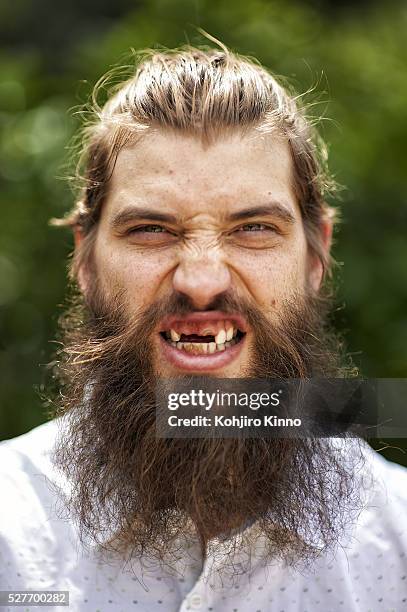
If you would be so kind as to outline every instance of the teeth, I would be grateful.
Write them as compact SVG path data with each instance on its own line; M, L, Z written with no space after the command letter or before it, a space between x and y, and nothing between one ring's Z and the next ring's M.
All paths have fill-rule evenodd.
M227 341L231 341L237 334L237 328L234 328L230 323L226 322L224 328L220 329L218 333L215 337L215 344L223 344ZM166 338L174 342L180 342L181 335L175 329L171 329L165 332ZM210 335L211 330L209 328L202 331L200 335Z
M237 343L237 331L229 321L225 321L223 326L215 336L215 342L204 343L194 342L180 342L181 335L176 330L171 329L165 333L168 341L171 345L179 350L184 350L189 353L194 354L211 354L224 351ZM202 330L202 336L205 335L203 331L212 331L208 329L209 330Z
M226 340L226 333L224 329L221 329L215 337L215 342L218 346L224 344Z
M226 341L228 341L232 340L233 336L233 325L232 327L228 327L226 330Z
M179 350L183 350L189 353L198 354L212 354L216 352L220 352L225 351L228 347L233 345L235 343L232 341L219 344L217 344L214 342L209 343L183 342L171 342L171 345Z
M195 343L177 343L177 348L181 348L187 352L195 354L206 354L208 351L208 343L197 343L193 342Z
M181 336L173 329L171 329L170 332L170 336L172 341L177 342L179 341Z

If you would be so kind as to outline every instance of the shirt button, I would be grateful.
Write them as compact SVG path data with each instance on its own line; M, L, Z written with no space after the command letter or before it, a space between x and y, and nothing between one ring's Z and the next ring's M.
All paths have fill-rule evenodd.
M200 595L196 593L194 594L192 594L189 599L189 603L191 608L196 610L200 608L202 603L202 599Z

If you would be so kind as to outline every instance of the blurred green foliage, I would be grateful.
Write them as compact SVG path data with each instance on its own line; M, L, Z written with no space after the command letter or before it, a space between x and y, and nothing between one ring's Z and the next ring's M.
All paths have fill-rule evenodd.
M55 348L52 341L65 292L66 258L72 248L72 237L47 225L49 218L62 215L71 205L73 195L62 177L69 139L79 123L67 110L86 101L97 78L132 48L205 42L193 26L200 26L238 52L255 56L276 74L285 76L300 92L315 87L311 96L314 114L330 118L321 122L322 135L330 144L330 165L340 183L346 186L339 202L344 217L333 252L341 267L335 325L344 332L350 351L366 376L399 377L407 376L407 211L406 192L407 92L405 38L407 27L407 7L396 2L337 5L329 2L312 3L275 0L153 0L126 1L92 0L30 3L26 0L4 1L0 4L0 167L0 301L1 323L0 360L1 384L0 433L5 438L20 434L46 419L39 395L44 379L43 367ZM391 459L407 464L401 450L394 450ZM399 446L407 448L407 442L400 439Z

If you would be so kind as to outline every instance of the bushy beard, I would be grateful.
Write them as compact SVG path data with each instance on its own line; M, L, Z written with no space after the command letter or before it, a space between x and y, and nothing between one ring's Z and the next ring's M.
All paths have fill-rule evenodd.
M325 439L159 439L155 432L155 364L159 358L152 350L152 335L159 321L169 314L183 315L195 309L184 295L175 294L154 304L130 319L119 296L109 302L96 285L86 304L78 297L62 320L63 342L55 372L61 385L53 416L65 416L54 454L55 465L66 474L72 486L67 508L73 519L77 521L82 542L96 542L104 553L130 558L153 558L170 565L176 542L193 536L198 539L203 557L216 551L216 542L230 538L240 529L243 534L241 546L250 545L243 535L253 532L242 528L249 523L256 525L266 559L281 558L291 564L311 558L336 543L346 524L358 511L357 488L354 475L356 463L347 459ZM324 322L328 304L319 297L299 296L284 305L277 324L272 324L254 304L230 294L221 294L209 308L229 313L237 312L245 316L255 336L245 377L278 377L345 376L349 371L341 365L340 345L334 334L326 330Z

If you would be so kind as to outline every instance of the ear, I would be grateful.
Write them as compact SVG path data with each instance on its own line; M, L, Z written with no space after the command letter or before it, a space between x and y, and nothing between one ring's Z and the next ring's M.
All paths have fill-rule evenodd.
M76 267L76 279L79 286L80 290L83 294L86 294L88 287L88 276L85 269L83 265ZM82 244L84 237L83 229L78 225L73 227L74 241L74 246L75 244L74 253L74 261L78 256L79 252L83 245Z
M333 225L333 219L331 216L327 215L322 221L319 229L322 249L325 255L328 255L330 251L332 243ZM323 265L320 258L315 254L313 254L310 262L309 281L314 291L318 292L322 282L324 270L323 269Z

